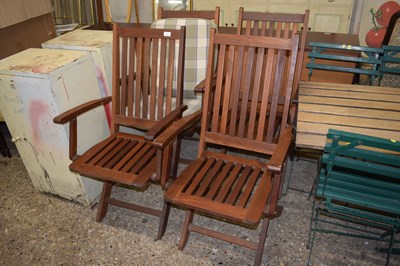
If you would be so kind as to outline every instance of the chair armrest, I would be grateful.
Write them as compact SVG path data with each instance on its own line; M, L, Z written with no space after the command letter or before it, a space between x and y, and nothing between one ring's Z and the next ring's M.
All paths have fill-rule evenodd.
M278 143L275 151L271 157L270 161L268 163L268 169L273 172L279 174L281 171L282 166L285 161L286 158L291 144L292 144L293 139L292 126L288 126L285 130Z
M202 114L202 110L199 110L195 112L178 120L158 136L153 142L153 146L157 147L162 149L163 148L173 139L178 135L186 130L192 126L200 120Z
M199 93L203 93L205 92L206 80L207 79L204 79L194 87L194 92ZM217 75L218 74L214 73L212 78L211 85L214 88L216 85L216 79Z
M69 122L69 157L72 161L76 160L79 156L77 154L77 117L82 114L96 107L107 104L111 102L112 96L106 97L90 101L82 104L63 113L57 116L53 120L53 122L59 124L64 124Z
M144 136L144 139L148 141L152 141L156 138L164 131L176 120L182 117L182 113L189 107L186 105L182 105L167 115L163 118L155 125L149 130L148 130Z
M111 101L112 97L111 96L107 96L107 97L89 101L71 109L55 117L54 116L53 122L59 124L64 124L71 121L71 120L84 113L101 105L103 105L107 104Z

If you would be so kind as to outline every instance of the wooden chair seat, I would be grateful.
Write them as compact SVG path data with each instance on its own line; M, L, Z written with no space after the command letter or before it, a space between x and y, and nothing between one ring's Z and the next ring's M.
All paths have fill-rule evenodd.
M82 175L135 186L142 187L146 185L152 176L155 177L156 163L156 154L157 150L153 147L151 142L146 141L139 136L123 133L116 133L94 146L77 159L70 165L70 169Z
M200 158L196 160L182 173L182 177L175 182L173 189L169 189L165 195L165 199L172 203L178 203L188 208L203 211L209 211L217 213L221 217L252 226L258 225L263 213L264 206L265 206L272 190L272 179L271 172L266 169L266 164L263 164L256 160L242 159L219 153L208 152Z

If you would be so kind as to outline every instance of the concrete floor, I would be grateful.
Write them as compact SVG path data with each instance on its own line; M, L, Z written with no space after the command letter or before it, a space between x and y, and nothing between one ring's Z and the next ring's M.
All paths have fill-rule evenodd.
M158 218L111 206L106 217L102 223L95 222L96 208L90 209L53 196L40 193L34 189L18 152L12 147L13 158L0 157L0 265L252 265L255 253L247 249L192 233L183 252L176 250L185 213L183 210L173 208L165 236L161 241L154 241L158 225ZM316 163L300 160L293 163L292 189L281 199L280 204L284 206L282 216L271 221L262 261L262 265L306 265L309 252L306 248L312 204L307 194L298 190L309 191L316 169ZM386 244L378 242L335 235L317 234L313 256L313 265L384 265L386 255L376 252L375 248ZM162 204L162 191L155 185L144 193L139 193L126 188L116 187L114 196L154 206ZM251 230L215 221L196 215L197 223L215 228L223 228L243 238L256 239L260 228ZM400 256L392 255L391 265L400 265Z

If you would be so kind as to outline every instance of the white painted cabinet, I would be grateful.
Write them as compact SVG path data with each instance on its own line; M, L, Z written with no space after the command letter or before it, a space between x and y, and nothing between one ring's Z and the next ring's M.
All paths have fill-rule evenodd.
M236 26L238 17L237 14L240 7L244 7L245 10L252 11L282 13L304 13L304 10L309 9L310 11L309 29L313 31L347 33L349 29L354 2L354 0L263 0L265 1L257 0L242 1L238 0L221 0L217 1L203 0L193 0L193 10L208 10L212 9L216 6L220 6L221 12L220 26Z
M68 125L57 125L53 123L53 118L60 113L87 101L101 97L91 55L87 52L80 51L32 48L24 51L0 61L0 107L17 148L35 188L43 192L47 192L88 206L93 204L99 197L101 190L101 183L92 179L86 178L70 171L68 167L71 162L69 158L69 130ZM110 134L103 106L91 111L78 119L78 153L81 153Z
M107 96L111 95L112 81L111 83L112 75L112 37L113 39L112 31L88 30L75 30L48 41L42 44L42 47L48 49L60 49L86 51L90 53L93 59L97 77L102 94L102 96Z

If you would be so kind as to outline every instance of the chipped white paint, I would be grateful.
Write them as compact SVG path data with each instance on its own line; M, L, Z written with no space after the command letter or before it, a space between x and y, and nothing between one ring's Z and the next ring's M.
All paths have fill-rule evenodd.
M0 61L0 107L13 138L18 138L16 145L34 186L40 191L47 192L91 206L98 198L101 190L101 183L97 181L83 177L69 171L68 167L70 163L68 152L69 142L68 136L69 132L68 126L55 125L52 120L55 116L86 101L101 97L91 56L88 52L44 49L29 49ZM104 108L100 107L78 119L78 153L81 153L100 140L108 136L109 131L105 115Z

